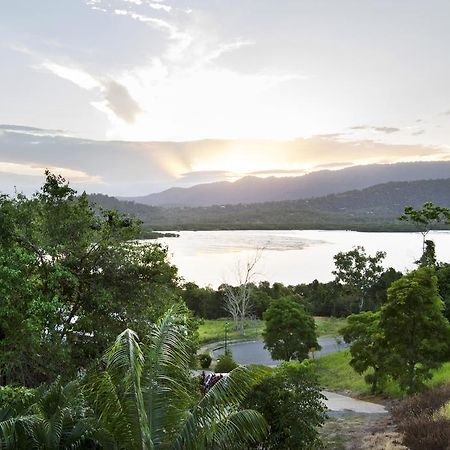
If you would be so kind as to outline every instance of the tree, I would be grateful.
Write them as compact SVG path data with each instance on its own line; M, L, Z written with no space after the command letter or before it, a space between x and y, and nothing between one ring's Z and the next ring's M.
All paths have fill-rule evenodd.
M306 313L302 305L288 297L272 301L268 309L263 315L265 322L265 328L263 335L265 346L271 353L273 359L279 359L289 361L294 359L301 360L306 359L311 348L319 349L320 347L317 341L316 332L316 326L313 317Z
M397 358L397 363L393 369L393 377L399 381L402 387L407 389L411 393L419 388L423 380L430 377L430 369L438 367L444 360L448 351L450 339L450 324L443 314L444 305L438 293L437 280L434 271L431 267L424 267L410 273L393 283L389 289L387 302L381 307L380 325L383 330L387 347Z
M368 256L365 251L364 247L360 246L356 246L351 251L345 252L340 252L334 256L334 261L336 269L332 272L335 276L336 283L343 283L358 293L359 297L359 312L364 309L366 297L369 290L380 278L384 270L381 264L387 253L381 251L377 251L374 256Z
M351 344L350 349L351 358L350 364L355 371L360 374L366 373L365 378L366 382L371 384L372 393L379 391L388 374L394 360L391 350L387 345L383 330L380 326L380 314L378 310L377 312L364 312L357 314L350 315L347 319L347 325L339 331L346 342ZM371 372L365 373L371 369Z
M448 320L450 320L450 263L440 264L436 269L436 274L438 281L439 293L444 303L445 307L444 313Z
M31 386L55 379L58 374L71 378L93 358L99 356L121 330L129 326L146 337L150 321L160 316L167 307L178 300L176 268L167 262L167 250L159 245L138 243L135 239L139 234L139 223L114 211L95 211L84 193L78 196L64 179L47 171L45 183L40 191L30 198L20 194L13 198L0 197L0 293L3 299L0 308L0 382L9 383L16 382Z
M434 244L432 248L429 244L433 241L427 241L426 237L433 226L443 222L449 224L450 222L450 209L435 205L431 202L425 202L421 209L415 209L410 206L405 207L403 215L399 219L403 221L408 221L413 223L419 230L422 236L422 257L418 262L420 266L427 265L429 258L425 257L426 252L430 253L431 251L434 258Z
M94 418L90 416L91 412L84 400L79 381L73 381L65 385L59 379L48 386L44 385L23 399L16 399L0 409L0 448L19 450L41 449L56 450L80 448L87 449L97 448L98 440L101 436L96 427Z
M228 284L222 284L225 294L224 298L225 300L224 308L232 317L236 327L242 334L244 331L244 320L249 318L252 308L252 301L251 294L252 290L255 286L253 282L256 274L256 268L262 254L262 249L258 249L254 257L248 260L247 261L244 266L238 261L235 272L237 283L236 287Z
M323 425L326 417L326 408L323 402L325 398L321 393L319 385L312 366L306 361L301 363L297 362L287 362L274 369L270 375L262 379L250 392L245 402L245 406L259 411L264 417L270 426L270 433L263 444L263 449L295 449L300 450L304 449L321 448L318 428Z
M58 382L34 397L33 401L18 410L0 411L0 446L6 449L67 449L71 448L128 450L230 448L244 448L265 438L268 430L264 418L256 411L242 408L241 403L252 387L265 371L243 367L237 368L203 394L196 378L192 378L189 366L191 345L184 323L182 308L177 306L170 309L151 329L151 340L148 345L142 344L135 333L128 329L120 334L111 348L107 351L101 364L93 369L79 381L63 386Z
M130 330L124 331L105 355L105 368L90 375L87 384L87 395L102 426L114 439L117 448L127 450L169 448L181 449L222 448L236 447L263 439L267 431L267 426L262 416L254 410L245 410L240 407L242 401L256 379L257 371L244 367L239 367L217 383L202 397L199 389L194 387L190 372L189 342L184 327L179 325L178 311L176 307L169 310L156 325L152 327L150 345L141 345L136 334Z

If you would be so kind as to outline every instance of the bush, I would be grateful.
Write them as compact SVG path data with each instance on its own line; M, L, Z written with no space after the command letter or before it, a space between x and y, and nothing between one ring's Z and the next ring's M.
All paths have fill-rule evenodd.
M263 449L284 449L309 450L317 448L322 448L318 428L323 425L326 417L326 408L323 402L325 397L321 394L319 385L312 366L308 360L302 363L296 362L287 362L276 368L256 385L247 397L244 403L244 407L254 409L262 414L270 426L270 434L264 443Z
M210 367L212 360L212 359L209 353L203 353L198 355L198 359L200 364L201 369L207 369Z
M231 371L239 365L233 360L233 358L231 352L224 353L218 360L215 368L215 372L220 373L227 373Z
M23 387L15 387L7 385L8 386L0 386L0 409L6 408L14 404L24 404L33 399L35 393L35 389L30 389Z
M404 437L404 443L411 450L421 450L425 449L442 450L448 450L450 447L450 419L443 414L439 414L448 403L450 399L450 384L431 389L419 395L414 396L404 400L397 405L393 410L393 416L398 425L399 431L403 433Z

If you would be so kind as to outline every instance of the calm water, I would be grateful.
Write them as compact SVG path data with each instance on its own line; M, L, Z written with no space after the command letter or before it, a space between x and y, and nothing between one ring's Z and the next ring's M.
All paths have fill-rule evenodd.
M324 282L329 281L333 278L333 256L340 251L347 251L358 245L364 246L371 255L378 250L384 250L387 254L384 265L393 267L398 270L404 271L414 267L414 261L420 257L423 239L419 233L367 233L350 231L290 230L277 230L271 231L263 230L245 231L188 231L180 232L180 238L166 238L157 240L168 246L171 261L178 267L180 275L187 281L192 281L201 286L210 285L214 288L223 283L237 284L237 267L254 258L258 248L263 248L256 270L255 281L264 280L289 284L307 283L317 279ZM450 231L429 232L428 238L435 241L438 260L450 262Z

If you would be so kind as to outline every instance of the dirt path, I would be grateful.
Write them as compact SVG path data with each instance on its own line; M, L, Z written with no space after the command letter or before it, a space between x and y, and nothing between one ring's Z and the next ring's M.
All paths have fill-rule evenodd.
M323 441L327 450L407 450L407 448L401 444L401 437L396 431L389 414L378 414L356 413L347 412L339 415L330 416L321 431Z

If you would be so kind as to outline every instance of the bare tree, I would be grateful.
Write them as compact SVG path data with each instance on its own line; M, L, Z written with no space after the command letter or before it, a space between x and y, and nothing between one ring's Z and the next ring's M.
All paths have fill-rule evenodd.
M237 262L235 270L235 276L237 285L233 286L227 283L223 285L225 296L225 309L232 316L236 329L243 333L244 331L244 320L249 318L252 310L251 291L254 284L255 278L258 274L256 268L261 258L264 248L257 248L255 255L251 258L247 260L244 265L241 260Z

